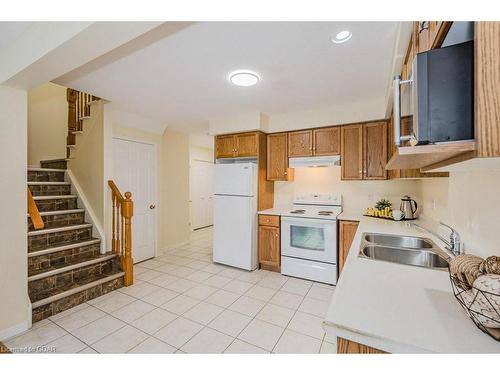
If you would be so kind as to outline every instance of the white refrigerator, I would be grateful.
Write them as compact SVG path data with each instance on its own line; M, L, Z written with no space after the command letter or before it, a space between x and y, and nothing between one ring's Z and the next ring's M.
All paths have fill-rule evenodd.
M216 164L214 174L214 196L213 253L213 262L253 271L258 266L257 243L257 165L253 163Z

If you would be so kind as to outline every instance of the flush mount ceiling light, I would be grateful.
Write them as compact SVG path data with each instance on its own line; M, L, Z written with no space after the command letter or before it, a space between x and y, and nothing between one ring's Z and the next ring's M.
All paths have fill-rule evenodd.
M228 77L229 77L230 82L234 84L234 85L246 87L255 85L256 84L260 81L260 75L252 71L246 70L237 70L239 71L234 71L230 73Z
M352 35L351 31L345 30L344 31L340 31L340 32L336 34L336 36L331 38L331 41L336 44L339 44L344 43L351 39Z

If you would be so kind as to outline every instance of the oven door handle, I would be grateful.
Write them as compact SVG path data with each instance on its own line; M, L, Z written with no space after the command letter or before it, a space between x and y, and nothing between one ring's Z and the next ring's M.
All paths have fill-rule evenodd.
M336 225L336 219L318 219L303 217L285 217L281 216L281 222L285 224L289 224L287 223L294 224L299 223L305 225L311 224L332 225Z

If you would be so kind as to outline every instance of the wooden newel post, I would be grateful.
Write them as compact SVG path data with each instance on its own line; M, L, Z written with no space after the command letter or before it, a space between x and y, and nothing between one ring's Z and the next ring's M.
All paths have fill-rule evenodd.
M124 239L124 252L122 260L122 266L125 273L125 286L129 286L133 284L133 269L132 246L132 232L131 225L133 213L133 203L131 198L132 194L129 192L125 192L125 199L122 203L121 209L122 215L124 219L125 234Z

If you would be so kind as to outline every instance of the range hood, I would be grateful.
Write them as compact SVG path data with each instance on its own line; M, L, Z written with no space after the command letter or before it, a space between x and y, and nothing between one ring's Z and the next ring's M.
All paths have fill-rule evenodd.
M289 168L312 167L321 167L340 166L340 156L323 156L321 157L301 157L289 158Z

